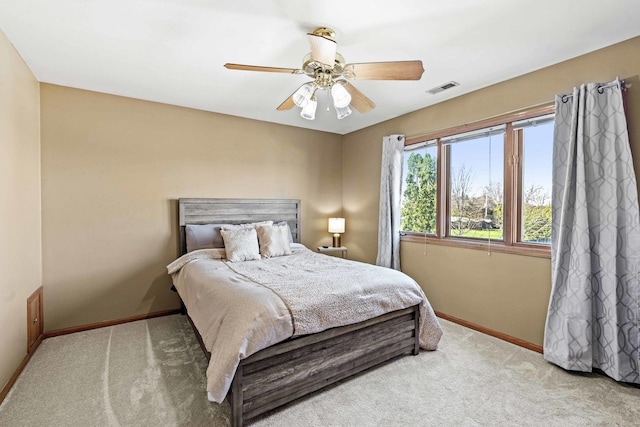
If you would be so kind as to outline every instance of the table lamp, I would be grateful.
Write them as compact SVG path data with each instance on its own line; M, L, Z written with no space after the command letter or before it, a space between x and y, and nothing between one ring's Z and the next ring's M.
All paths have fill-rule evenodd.
M333 233L333 247L341 247L341 237L340 233L345 233L345 218L329 218L328 223L328 232Z

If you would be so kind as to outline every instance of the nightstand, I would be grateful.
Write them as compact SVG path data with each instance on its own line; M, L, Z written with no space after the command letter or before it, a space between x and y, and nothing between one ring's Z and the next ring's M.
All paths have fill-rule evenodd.
M320 246L316 248L318 252L326 254L334 254L341 253L342 258L346 258L347 254L347 247L343 246L337 247L330 247L332 246L326 247Z

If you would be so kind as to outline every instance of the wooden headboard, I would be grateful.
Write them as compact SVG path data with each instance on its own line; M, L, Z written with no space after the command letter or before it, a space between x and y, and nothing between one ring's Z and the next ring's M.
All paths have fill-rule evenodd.
M236 224L256 222L268 220L279 221L287 221L292 233L294 242L300 243L300 200L296 199L228 199L205 198L178 199L178 210L180 255L186 253L185 225L190 224Z

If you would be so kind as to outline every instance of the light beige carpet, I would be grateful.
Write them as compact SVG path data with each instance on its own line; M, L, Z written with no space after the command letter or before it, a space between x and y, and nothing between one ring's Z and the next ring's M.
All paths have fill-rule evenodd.
M538 354L445 321L441 321L445 333L438 351L403 358L330 388L256 420L252 424L258 426L516 426L539 426L640 425L640 389L619 384L602 376L571 374L545 362ZM180 314L53 338L44 341L0 407L0 426L227 426L229 417L229 407L208 402L204 391L206 362L186 319Z

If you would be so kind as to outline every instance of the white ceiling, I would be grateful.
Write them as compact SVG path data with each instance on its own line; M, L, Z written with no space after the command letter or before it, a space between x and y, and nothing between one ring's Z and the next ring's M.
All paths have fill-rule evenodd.
M15 46L39 81L312 129L345 134L472 91L640 35L638 19L640 0L371 0L356 1L334 0L317 1L285 0L231 1L209 0L4 0L0 1L0 27ZM227 62L300 69L303 56L309 51L305 33L325 25L335 30L339 51L348 63L421 59L426 70L420 81L351 81L355 86L378 105L373 111L338 120L333 111L327 113L322 98L314 122L300 118L298 108L282 112L275 108L309 78L303 75L232 71L222 67ZM426 90L452 80L461 85L438 95L427 95Z

